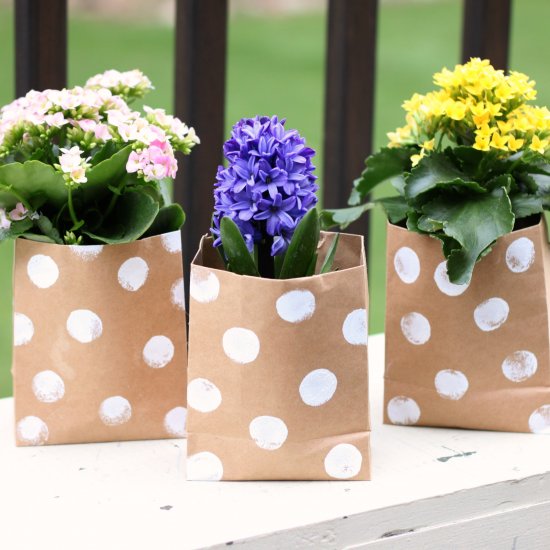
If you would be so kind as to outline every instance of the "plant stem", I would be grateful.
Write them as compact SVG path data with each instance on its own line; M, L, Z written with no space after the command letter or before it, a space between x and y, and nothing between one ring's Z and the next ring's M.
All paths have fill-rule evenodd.
M81 220L79 220L74 209L74 206L72 192L72 186L68 186L68 208L71 219L73 223L73 227L72 227L71 231L75 230L81 227L85 223Z

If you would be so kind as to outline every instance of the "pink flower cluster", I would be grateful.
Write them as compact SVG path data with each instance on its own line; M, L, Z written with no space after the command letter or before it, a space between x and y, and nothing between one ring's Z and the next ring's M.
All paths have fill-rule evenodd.
M5 230L10 229L12 222L20 221L28 217L31 219L35 219L38 216L34 213L30 213L26 207L20 202L8 213L4 208L0 208L0 229Z
M128 173L136 173L146 181L156 181L168 178L174 178L177 171L177 162L174 155L172 147L167 140L162 141L157 139L150 143L149 147L132 151L127 162L126 169Z

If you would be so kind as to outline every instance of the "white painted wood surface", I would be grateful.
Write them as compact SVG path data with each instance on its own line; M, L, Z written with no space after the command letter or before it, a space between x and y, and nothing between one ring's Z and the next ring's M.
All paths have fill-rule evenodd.
M546 550L550 548L550 437L530 435L387 426L381 424L383 361L383 336L375 336L370 339L371 375L371 401L373 413L373 482L261 482L221 483L185 481L185 441L179 440L23 448L14 448L12 399L0 400L0 549L5 550L126 550L189 549L231 545L255 549L282 548L396 550L413 548Z

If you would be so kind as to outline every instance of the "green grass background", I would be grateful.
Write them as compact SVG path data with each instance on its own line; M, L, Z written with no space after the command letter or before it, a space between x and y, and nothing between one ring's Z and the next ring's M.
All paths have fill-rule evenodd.
M288 125L297 128L319 152L317 166L322 166L325 34L326 20L323 13L287 17L263 17L239 15L231 19L229 30L226 125L229 132L231 124L243 116L259 114L276 114L288 117ZM386 132L402 124L401 102L415 91L424 92L431 88L431 74L445 65L452 66L458 61L461 26L461 0L409 0L383 3L379 14L375 124L375 147L384 145ZM173 30L165 26L115 22L93 19L72 18L69 27L69 80L71 85L84 83L87 77L108 68L128 69L139 67L152 79L157 89L147 98L147 103L171 109L173 101ZM514 3L511 55L511 67L528 74L538 82L539 104L550 104L550 75L547 42L550 2L546 0L522 0ZM10 364L11 360L11 282L12 244L0 242L0 397L11 394ZM384 280L385 274L385 221L381 212L374 212L369 251L369 280L371 296L371 332L382 332L385 300ZM0 105L13 100L13 19L11 11L0 9Z

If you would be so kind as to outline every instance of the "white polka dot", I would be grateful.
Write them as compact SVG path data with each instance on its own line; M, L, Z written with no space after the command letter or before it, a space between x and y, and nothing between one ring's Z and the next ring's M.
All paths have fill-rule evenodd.
M151 337L144 347L143 352L143 360L152 368L164 368L173 358L175 349L171 340L167 337L163 335L158 335Z
M415 251L408 247L402 247L395 253L394 260L394 267L397 274L404 283L408 284L412 284L418 279L420 272L420 262L418 256Z
M28 344L31 340L34 334L34 326L30 318L23 314L15 312L14 315L14 346L22 346Z
M420 418L421 412L419 407L415 400L411 398L403 396L397 396L390 400L387 406L388 417L393 424L400 425L412 425L417 423Z
M494 297L483 302L477 306L474 312L474 320L478 327L483 331L492 331L497 329L507 320L509 312L509 307L506 301L498 297Z
M532 432L538 434L550 434L550 405L547 404L542 406L536 410L532 413L529 419L529 427Z
M272 416L260 416L255 418L250 422L249 429L250 435L258 447L270 451L278 449L283 445L287 438L288 434L288 430L286 424L279 418Z
M223 465L220 459L212 452L205 451L194 454L188 457L186 466L187 474L187 480L192 481L218 481L222 479L223 475Z
M502 371L505 377L511 381L516 382L522 382L533 376L537 372L538 362L536 356L532 352L525 350L519 350L507 356L502 363Z
M26 416L17 423L17 439L23 443L31 445L43 445L48 439L49 435L49 431L47 426L43 420L35 416Z
M182 310L185 310L185 296L184 283L183 278L180 278L174 282L171 288L171 301L173 305Z
M469 384L467 377L460 371L449 369L439 371L436 375L434 382L436 390L441 397L452 400L458 400L463 397L467 390L468 390Z
M220 391L215 384L204 378L197 378L189 382L187 390L187 400L189 406L198 411L205 413L216 410L220 405L222 401L222 396Z
M70 245L69 248L71 252L81 259L85 261L92 261L101 253L103 249L103 245Z
M326 369L316 369L306 375L301 382L299 389L300 396L305 404L311 406L319 406L329 401L333 396L337 387L337 378L334 373Z
M336 445L327 454L324 461L325 472L330 476L337 479L349 479L354 477L360 472L362 464L362 456L359 450L353 445L344 443Z
M36 374L33 379L32 384L32 389L35 396L39 401L46 403L53 403L62 399L65 394L65 386L61 377L56 373L50 370L46 370Z
M447 265L446 261L442 261L437 267L434 273L434 279L440 291L445 294L452 297L458 296L464 293L468 288L470 284L464 284L460 285L456 284L450 282L447 272Z
M246 328L234 327L226 331L223 336L222 343L224 351L228 357L237 363L244 364L254 361L258 356L260 349L260 342L256 334L252 331Z
M533 242L529 239L525 237L521 237L512 242L507 248L505 257L508 268L515 273L521 273L526 271L531 267L534 262L535 256L535 248Z
M169 435L178 438L183 438L186 434L186 428L187 408L180 406L172 409L165 415L164 422L164 428Z
M342 330L345 340L352 345L367 345L368 339L368 320L367 311L364 309L356 309L347 315L342 327Z
M27 274L34 285L42 289L51 287L57 280L59 276L59 270L57 265L53 259L49 256L39 254L31 257L27 265Z
M102 322L98 315L91 311L84 309L72 311L67 320L66 327L68 332L73 338L82 343L89 343L95 340L101 336L103 329Z
M423 315L417 312L412 312L402 317L400 325L403 334L408 341L415 345L423 345L431 338L431 327L427 318Z
M216 275L212 272L201 269L196 269L192 268L190 279L190 297L200 303L208 303L216 300L218 297L220 289L220 283Z
M175 231L161 235L161 239L163 247L169 252L174 254L181 252L182 249L181 234L179 230Z
M99 410L99 416L103 423L109 426L121 425L129 421L132 415L132 407L128 400L121 396L113 396L104 400L101 404Z
M284 320L291 323L298 323L311 318L314 313L316 304L315 297L309 290L292 290L279 297L276 302L276 309L279 316Z
M148 264L141 257L132 257L124 262L120 267L118 273L118 280L121 286L126 290L134 292L140 289L145 283L147 279L149 271Z

